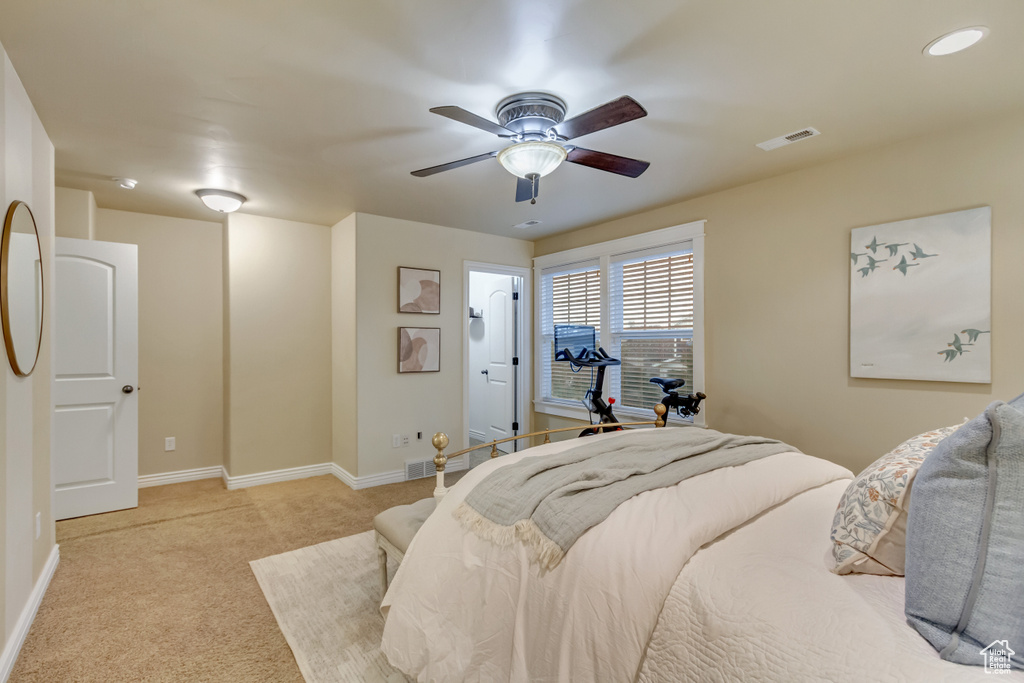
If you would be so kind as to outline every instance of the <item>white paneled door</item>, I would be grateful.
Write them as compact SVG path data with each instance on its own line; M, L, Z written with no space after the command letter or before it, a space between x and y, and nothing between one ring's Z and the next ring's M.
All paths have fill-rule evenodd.
M55 261L54 372L54 431L53 456L54 510L56 520L136 507L138 503L138 294L137 246L57 237Z
M515 355L515 306L513 298L513 276L495 277L488 288L484 313L484 320L487 332L486 417L487 440L499 440L512 436L512 429L515 418L515 367L512 362ZM511 443L504 446L511 450Z

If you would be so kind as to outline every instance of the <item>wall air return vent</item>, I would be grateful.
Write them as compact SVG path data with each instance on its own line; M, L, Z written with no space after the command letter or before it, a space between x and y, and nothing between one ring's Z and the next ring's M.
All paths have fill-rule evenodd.
M808 127L758 144L756 146L766 151L787 145L815 136L820 135L819 131L812 127Z
M432 460L425 460L421 461L406 461L405 466L406 480L411 480L418 479L430 476L436 473L436 469Z

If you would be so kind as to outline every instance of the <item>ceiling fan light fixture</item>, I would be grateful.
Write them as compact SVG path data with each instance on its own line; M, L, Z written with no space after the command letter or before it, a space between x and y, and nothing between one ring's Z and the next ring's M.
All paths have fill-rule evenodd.
M196 190L195 193L203 202L210 209L223 213L230 213L238 210L248 199L244 196L237 193L225 190L208 188Z
M567 150L562 146L554 142L542 141L528 141L514 144L501 150L497 156L499 163L512 174L522 178L527 178L533 176L542 177L550 173L558 167L567 157Z

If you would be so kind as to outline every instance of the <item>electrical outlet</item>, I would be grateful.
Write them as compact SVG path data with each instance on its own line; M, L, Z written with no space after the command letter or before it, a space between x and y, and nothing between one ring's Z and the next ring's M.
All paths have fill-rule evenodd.
M410 439L409 435L401 435L401 445L402 447L406 447L410 445Z
M35 539L38 540L41 535L41 512L37 512L35 518Z
M401 436L398 434L392 434L392 448L399 448L401 445Z
M175 437L165 437L165 452L175 451L176 446L176 441Z

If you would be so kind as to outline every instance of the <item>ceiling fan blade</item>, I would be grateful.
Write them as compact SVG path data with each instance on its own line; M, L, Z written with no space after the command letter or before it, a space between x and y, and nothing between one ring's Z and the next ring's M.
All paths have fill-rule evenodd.
M646 116L647 112L639 103L629 96L624 96L562 122L553 128L560 137L569 140Z
M411 172L411 175L419 177L426 177L434 174L464 166L495 157L498 152L495 151L439 165L418 170Z
M650 166L649 162L576 147L567 154L566 161L633 178L639 177Z
M539 196L539 177L532 179L517 177L516 197L514 201L519 202L532 200ZM533 193L536 188L536 194Z
M488 119L481 117L458 106L444 106L432 108L428 111L494 134L503 137L514 137L516 133Z

